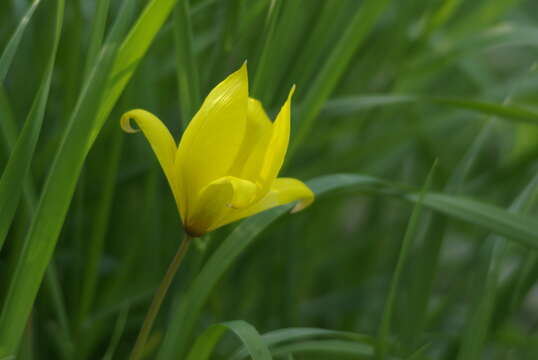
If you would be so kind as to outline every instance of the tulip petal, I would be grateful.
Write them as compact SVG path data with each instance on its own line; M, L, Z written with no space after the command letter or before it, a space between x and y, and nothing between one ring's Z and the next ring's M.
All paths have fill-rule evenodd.
M177 150L175 141L166 126L154 115L144 110L136 109L123 114L120 120L120 125L125 132L131 133L135 133L141 130L145 136L152 148L167 178L173 189L175 188L173 173L174 169L174 162ZM130 120L134 120L140 129L135 129L130 125Z
M214 181L203 188L195 200L192 209L186 221L185 226L186 231L195 236L203 235L207 231L223 217L230 212L249 206L256 199L256 195L259 190L258 186L254 183L250 181L231 176L225 176Z
M299 180L292 178L277 178L273 183L268 193L260 200L248 207L241 209L233 210L229 212L218 222L208 229L210 231L219 227L246 217L251 216L274 207L290 203L294 201L298 201L291 212L295 213L309 206L314 200L314 195L308 186Z
M271 138L272 132L272 123L263 108L262 104L257 99L249 98L248 101L246 134L243 139L239 152L229 172L231 176L236 176L242 178L258 183L262 180L260 174L268 144Z
M183 182L187 199L186 208L190 211L192 201L204 186L219 178L229 174L230 169L238 153L246 131L248 94L248 78L246 62L240 69L229 76L212 90L207 97L201 107L188 126L182 138L178 149L176 161L176 173L183 178Z
M272 135L268 145L263 167L261 175L267 185L269 185L277 177L284 162L284 160L288 146L290 134L291 101L291 99L295 90L295 84L290 91L287 99L272 126Z

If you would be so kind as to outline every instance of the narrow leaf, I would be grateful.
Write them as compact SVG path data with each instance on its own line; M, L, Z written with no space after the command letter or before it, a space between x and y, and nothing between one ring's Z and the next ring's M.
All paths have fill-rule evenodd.
M0 84L4 81L15 54L22 39L25 30L30 20L41 0L35 0L29 7L25 14L22 18L17 28L10 39L0 58Z
M252 360L272 360L271 355L266 345L259 334L253 326L242 320L238 320L214 325L205 330L197 339L186 360L206 360L210 358L214 348L226 330L230 330L241 339L249 354Z

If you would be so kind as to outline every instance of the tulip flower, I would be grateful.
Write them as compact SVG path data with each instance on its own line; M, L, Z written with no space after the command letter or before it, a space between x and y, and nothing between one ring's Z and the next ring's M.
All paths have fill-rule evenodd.
M290 92L274 122L269 119L260 102L249 97L247 67L245 63L240 69L230 75L211 91L186 129L178 146L166 126L155 116L147 111L138 109L127 112L121 117L121 126L127 132L137 132L131 127L130 120L134 120L149 142L162 168L173 193L185 230L191 237L197 237L227 224L277 206L297 201L292 212L299 211L312 203L314 196L311 190L298 179L277 177L283 164L289 141L291 100L295 87Z

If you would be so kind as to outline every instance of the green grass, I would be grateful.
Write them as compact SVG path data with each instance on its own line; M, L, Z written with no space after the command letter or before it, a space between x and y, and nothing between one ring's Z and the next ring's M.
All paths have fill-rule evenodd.
M211 88L247 60L252 94L263 101L268 113L274 116L293 84L297 85L292 110L292 139L283 174L304 180L316 194L316 202L302 213L290 215L291 205L276 208L218 230L195 241L171 288L145 349L146 359L407 359L418 360L535 359L538 352L536 290L538 270L538 228L536 196L538 160L538 6L531 0L418 0L413 2L361 0L98 0L9 0L0 2L0 306L0 360L11 359L127 359L152 297L183 235L179 216L159 165L142 137L126 137L119 127L119 115L133 108L144 108L158 115L178 137Z

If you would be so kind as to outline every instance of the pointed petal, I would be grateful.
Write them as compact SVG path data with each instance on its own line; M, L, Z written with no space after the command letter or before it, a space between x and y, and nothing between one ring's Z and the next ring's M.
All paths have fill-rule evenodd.
M230 175L246 179L258 183L262 182L260 174L268 144L271 138L272 132L272 123L263 108L262 104L257 99L249 98L248 101L246 134L243 139L239 152L230 170Z
M187 213L190 209L192 200L204 186L221 177L227 175L239 151L246 130L248 93L248 81L246 63L240 69L229 76L212 90L207 97L201 107L188 126L181 140L177 154L176 169L177 174L183 177L183 184L186 188L187 200Z
M174 161L177 150L175 141L166 126L155 116L145 110L137 109L124 113L120 120L120 124L123 130L129 133L135 133L141 130L150 144L168 180L170 184L174 183L173 179ZM135 129L130 125L130 120L134 120L140 129Z
M288 146L290 134L291 101L291 99L295 90L295 84L290 91L287 99L280 111L273 125L272 134L265 157L264 164L261 175L266 184L270 184L277 177L284 162L284 160Z
M217 179L203 188L193 202L192 209L185 223L185 228L191 235L198 236L202 235L206 232L223 217L230 212L249 206L255 199L259 188L252 182L232 176L228 176Z
M310 188L302 182L293 178L277 178L273 183L268 193L262 199L248 207L241 209L233 210L229 212L209 229L210 231L224 225L269 209L277 206L286 204L294 201L298 201L291 212L295 213L309 206L314 200L314 195Z

